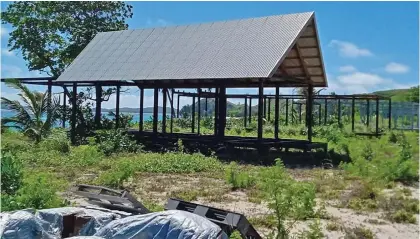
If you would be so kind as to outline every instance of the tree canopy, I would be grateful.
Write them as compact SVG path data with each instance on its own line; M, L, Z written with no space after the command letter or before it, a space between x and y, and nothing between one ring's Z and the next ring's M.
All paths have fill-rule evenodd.
M13 26L8 43L9 50L20 50L27 65L29 70L38 70L52 76L59 76L63 71L94 37L99 32L125 30L128 26L125 21L133 16L132 6L123 2L89 1L34 1L32 2L26 1L14 2L8 5L1 15L2 23L10 24Z

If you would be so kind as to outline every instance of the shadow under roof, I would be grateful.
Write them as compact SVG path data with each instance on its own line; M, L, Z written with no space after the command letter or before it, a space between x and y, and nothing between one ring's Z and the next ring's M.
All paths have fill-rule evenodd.
M302 13L217 22L178 26L119 31L98 33L85 48L57 79L58 82L105 82L134 81L138 83L169 82L192 80L196 82L207 82L211 80L216 84L218 79L255 82L262 78L274 84L292 86L311 84L316 87L327 87L327 82L316 25L315 16L313 12Z

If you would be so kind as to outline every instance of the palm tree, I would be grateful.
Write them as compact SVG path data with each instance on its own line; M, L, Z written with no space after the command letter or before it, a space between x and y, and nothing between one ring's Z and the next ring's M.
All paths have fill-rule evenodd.
M37 142L40 142L43 136L47 135L52 127L54 121L54 117L57 107L57 98L51 104L50 114L47 114L48 108L48 92L43 93L29 90L25 85L18 81L13 79L9 79L5 82L7 86L17 89L21 92L18 95L23 103L23 104L17 100L11 100L1 96L2 105L7 109L14 111L16 114L12 117L2 119L2 127L11 127L16 128L22 131ZM41 118L46 115L45 121ZM12 125L5 125L10 124Z

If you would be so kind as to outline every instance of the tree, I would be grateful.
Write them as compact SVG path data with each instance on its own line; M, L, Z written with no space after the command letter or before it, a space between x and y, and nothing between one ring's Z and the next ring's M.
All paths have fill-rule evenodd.
M50 131L55 120L56 113L58 102L56 98L51 105L51 114L47 114L48 108L48 92L43 93L35 91L31 91L24 85L18 81L14 80L9 80L5 82L7 86L20 90L18 94L24 104L22 104L16 100L11 100L1 96L2 104L5 108L16 112L15 116L2 119L2 127L12 127L17 128L33 139L37 142L41 141L42 137L47 135ZM42 119L45 115L45 120Z
M415 86L417 87L411 87L409 91L409 95L408 97L410 102L417 102L418 104L419 100L419 86Z
M67 2L51 1L44 2L38 1L31 2L27 1L14 2L7 7L2 13L2 23L10 24L13 26L8 43L9 50L21 50L24 59L27 63L29 70L38 70L52 76L58 77L63 71L94 37L98 32L124 30L128 28L125 20L132 17L132 6L123 2L85 1L71 1Z

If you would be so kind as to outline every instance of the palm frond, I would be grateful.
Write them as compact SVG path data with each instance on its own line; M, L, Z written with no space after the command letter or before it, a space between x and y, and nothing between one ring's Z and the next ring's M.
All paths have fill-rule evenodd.
M5 82L6 86L19 90L20 90L23 97L21 98L27 98L26 102L28 102L28 106L34 108L38 107L37 106L36 93L38 92L33 92L26 86L16 79L6 79Z
M30 115L25 108L21 105L19 101L13 101L3 97L1 97L1 99L2 103L6 106L6 110L7 109L14 111L16 114L14 118L21 120L21 124L24 125L28 125L32 123L32 119Z

